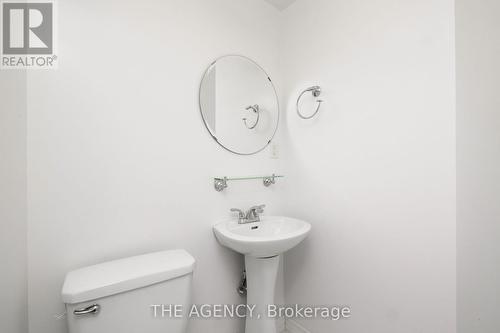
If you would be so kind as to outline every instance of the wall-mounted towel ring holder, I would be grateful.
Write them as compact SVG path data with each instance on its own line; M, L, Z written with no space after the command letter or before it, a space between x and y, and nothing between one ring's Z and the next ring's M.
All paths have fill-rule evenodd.
M246 110L252 110L257 116L257 117L253 125L249 126L247 122L247 118L242 118L243 121L245 125L248 129L254 129L257 125L259 121L260 117L260 108L258 104L254 104L256 105L251 105L246 108Z
M296 106L297 113L301 119L310 119L314 117L319 111L323 100L319 99L317 101L318 104L316 109L312 115L308 116L304 116L300 111L299 104L300 100L305 93L310 92L311 92L314 97L319 97L321 93L321 87L319 86L313 86L308 88L301 92L297 99Z

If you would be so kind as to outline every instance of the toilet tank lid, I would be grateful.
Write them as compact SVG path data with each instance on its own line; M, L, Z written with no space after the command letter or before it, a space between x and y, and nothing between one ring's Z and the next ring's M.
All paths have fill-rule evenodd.
M191 273L193 271L195 262L194 258L185 250L179 249L146 254L103 263L78 269L67 274L65 280L62 291L62 298L65 304L73 304L96 299L147 286L157 283L165 281Z

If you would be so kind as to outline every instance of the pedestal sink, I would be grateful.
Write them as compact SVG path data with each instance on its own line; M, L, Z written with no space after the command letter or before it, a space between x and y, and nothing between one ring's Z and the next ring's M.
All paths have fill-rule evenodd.
M246 318L246 324L245 333L276 333L276 327L275 318L268 318L267 313L268 305L274 304L275 286L279 263L279 255L296 246L307 236L311 229L310 224L304 221L287 217L271 216L261 216L261 221L239 225L237 220L226 221L217 224L213 227L216 238L223 245L235 251L245 255L245 262L247 281L247 304L255 305L254 316Z

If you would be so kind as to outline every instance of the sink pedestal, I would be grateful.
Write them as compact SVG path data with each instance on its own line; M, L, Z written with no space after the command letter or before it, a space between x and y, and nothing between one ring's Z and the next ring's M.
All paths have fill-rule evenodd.
M275 305L275 293L276 283L279 267L280 255L293 248L306 238L311 229L311 225L305 221L281 216L260 216L260 222L239 223L236 219L218 223L213 227L214 233L218 241L223 245L237 252L245 255L245 259L247 283L247 304L251 307L255 306L252 317L247 313L245 333L276 333L276 318L267 318L269 306Z
M246 255L245 260L247 283L247 304L256 306L252 317L247 316L246 323L245 333L276 333L276 318L267 318L268 305L274 304L275 289L279 264L279 256L267 258L259 258Z

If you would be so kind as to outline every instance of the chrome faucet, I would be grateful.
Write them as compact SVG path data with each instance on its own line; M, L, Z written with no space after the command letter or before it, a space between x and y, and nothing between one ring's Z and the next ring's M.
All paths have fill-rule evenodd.
M245 214L242 210L235 208L231 208L230 211L239 213L238 214L238 224L243 224L256 222L260 222L260 215L258 214L263 214L265 205L259 205L257 206L252 206Z

